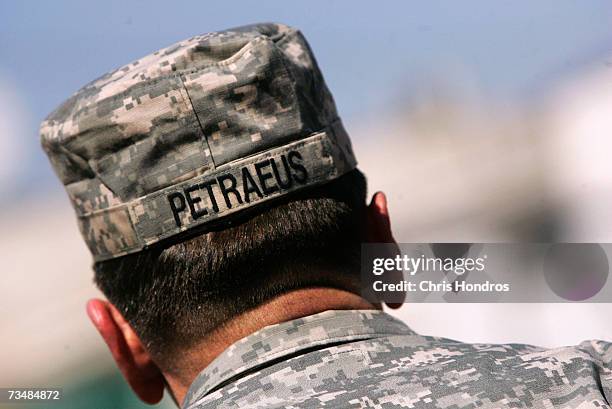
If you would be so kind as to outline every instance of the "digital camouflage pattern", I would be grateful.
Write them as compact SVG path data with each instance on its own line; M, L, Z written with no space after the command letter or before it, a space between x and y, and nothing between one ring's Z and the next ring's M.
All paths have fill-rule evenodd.
M279 24L260 24L192 37L119 68L86 85L48 116L40 128L42 145L69 195L77 214L80 229L96 262L138 251L154 243L198 226L205 227L216 220L295 190L329 181L354 168L356 164L349 140L338 116L333 100L306 41L298 30Z
M228 408L426 408L447 409L470 408L609 408L612 397L612 344L601 341L586 341L577 346L549 349L517 344L467 344L443 338L418 335L398 320L380 311L330 311L267 327L235 343L212 362L194 381L184 401L183 409Z

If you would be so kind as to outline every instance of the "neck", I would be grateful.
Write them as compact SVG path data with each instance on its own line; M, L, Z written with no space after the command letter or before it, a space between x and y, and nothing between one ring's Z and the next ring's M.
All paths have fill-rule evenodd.
M328 310L342 310L355 309L364 310L381 308L372 304L355 294L341 290L329 288L310 288L292 291L279 296L234 318L210 334L201 342L185 353L185 364L179 373L171 372L164 373L169 388L174 398L178 403L182 402L190 385L203 368L207 366L219 355L232 344L264 327L314 314Z

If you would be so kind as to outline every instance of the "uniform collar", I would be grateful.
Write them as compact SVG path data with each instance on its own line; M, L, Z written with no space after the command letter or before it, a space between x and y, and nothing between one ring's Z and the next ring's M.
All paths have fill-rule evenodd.
M268 326L232 344L198 375L190 387L182 406L188 408L224 383L248 371L252 371L270 361L279 359L306 349L323 348L327 345L373 338L390 335L415 334L404 323L381 311L373 310L331 310L282 323Z

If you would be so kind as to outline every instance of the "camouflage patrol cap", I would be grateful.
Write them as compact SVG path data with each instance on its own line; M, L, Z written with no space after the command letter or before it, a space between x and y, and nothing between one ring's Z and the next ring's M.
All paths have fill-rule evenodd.
M86 85L48 116L40 128L42 145L65 188L77 213L79 227L96 262L136 252L158 242L195 228L203 231L212 223L252 207L300 189L328 182L355 168L356 164L348 137L338 117L333 100L306 41L298 30L279 24L257 24L193 37L158 51L113 71Z

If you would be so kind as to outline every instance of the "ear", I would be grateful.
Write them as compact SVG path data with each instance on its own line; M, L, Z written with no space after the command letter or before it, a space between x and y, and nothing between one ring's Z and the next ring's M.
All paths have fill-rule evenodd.
M104 340L123 375L133 390L142 401L151 404L157 403L162 399L165 385L164 378L161 372L154 363L134 331L114 306L107 301L92 298L87 304L87 312L90 319Z
M374 243L396 243L392 235L386 196L383 192L376 192L373 197L367 209L367 241Z
M371 202L367 208L366 235L366 241L372 243L388 243L392 245L392 250L393 254L400 254L399 248L392 234L391 225L387 203L387 198L383 192L376 192L372 198ZM403 278L401 271L388 278L390 282L400 282ZM386 303L387 306L393 309L401 308L402 303Z

